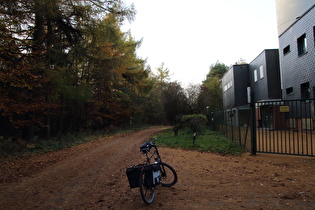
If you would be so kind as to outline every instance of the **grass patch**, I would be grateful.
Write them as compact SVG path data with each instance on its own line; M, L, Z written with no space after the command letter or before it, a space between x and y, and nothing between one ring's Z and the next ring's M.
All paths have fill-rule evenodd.
M172 129L169 129L157 134L158 141L156 142L158 146L163 146L168 147L185 149L190 150L195 150L205 152L210 152L225 155L241 156L244 151L244 149L239 146L225 137L224 135L212 130L204 130L203 135L199 135L196 137L195 144L193 144L193 136L191 131L185 129L180 131L178 135L174 136Z

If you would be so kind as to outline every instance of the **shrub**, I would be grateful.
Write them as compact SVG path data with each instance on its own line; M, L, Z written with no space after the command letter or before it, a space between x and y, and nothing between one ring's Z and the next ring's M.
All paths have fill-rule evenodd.
M205 126L207 122L207 119L205 115L197 114L193 114L195 115L184 115L182 118L183 123L184 121L184 125L188 126L194 134L195 133L202 133L202 131Z
M1 139L0 144L0 158L8 156L13 154L13 155L23 151L25 150L25 147L10 138L6 139Z

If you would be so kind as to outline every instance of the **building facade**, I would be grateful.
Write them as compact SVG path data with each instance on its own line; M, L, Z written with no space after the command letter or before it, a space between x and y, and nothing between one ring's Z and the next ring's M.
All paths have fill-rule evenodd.
M280 101L282 93L281 88L279 56L279 49L267 49L262 52L249 64L237 65L233 65L223 77L222 79L223 101L223 108L226 110L225 117L229 125L246 125L248 122L248 116L250 92L255 92L255 101L260 102L260 106L256 108L257 122L257 126L262 127L267 125L270 127L280 127L272 121L279 120L275 112L279 107L276 105L270 105L269 101Z
M249 66L248 64L244 64L242 65L233 65L223 77L221 82L223 93L223 109L227 109L242 105L247 104L247 88L249 85Z
M225 133L227 137L248 149L250 143L252 150L257 144L256 151L289 154L310 155L315 156L315 143L314 139L315 123L315 6L315 0L276 0L277 8L278 29L279 39L279 49L275 49L265 50L256 57L250 64L244 65L234 65L229 70L222 78L223 106L224 110L215 113L216 126ZM249 134L255 133L255 144L248 142ZM255 98L250 99L256 103L248 104L249 92L254 93Z
M281 94L280 74L279 53L279 49L267 49L262 52L249 64L250 78L250 84L251 90L255 92L255 100L258 101L277 99L281 99Z
M278 49L267 49L262 52L249 64L233 65L223 77L221 82L223 93L223 108L227 109L248 104L248 87L250 90L255 92L255 101L273 100L274 99L278 100L281 99L282 92L281 89L281 85L279 57L279 53Z
M315 4L303 14L298 19L279 36L280 60L283 95L283 99L303 99L314 98L315 84Z

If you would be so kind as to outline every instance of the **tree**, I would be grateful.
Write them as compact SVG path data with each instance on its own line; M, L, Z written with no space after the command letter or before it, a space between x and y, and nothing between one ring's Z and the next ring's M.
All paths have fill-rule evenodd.
M0 7L1 12L0 21L1 50L0 55L0 91L1 95L0 112L1 116L7 120L15 129L20 129L23 133L24 138L31 138L34 126L43 126L45 119L44 115L49 113L49 110L56 105L46 102L44 87L49 83L41 70L41 65L39 61L45 57L40 52L32 53L32 48L35 42L31 38L35 33L33 19L31 8L32 2L19 0L8 1L4 0ZM14 132L18 134L21 132Z
M170 78L170 73L169 69L165 67L165 63L162 62L160 67L156 68L157 72L157 73L158 74L154 75L158 82L161 83L169 82Z
M186 95L183 88L176 82L173 82L169 83L165 83L162 88L163 105L166 118L166 119L168 123L172 123L176 118L176 116L181 115L188 113L188 103Z
M236 65L247 64L246 60L241 57L236 63Z
M200 110L198 108L198 98L201 92L201 85L197 84L190 84L185 90L187 97L187 98L189 113L192 114L200 113Z
M184 125L189 127L193 133L196 133L201 134L203 129L207 122L207 119L205 115L197 114L193 114L195 115L184 115L182 118L182 122L183 120Z
M210 91L205 85L201 85L200 90L200 92L197 99L197 102L198 112L196 113L209 114L209 105L211 101L212 97L212 95Z
M144 113L143 120L142 122L146 124L160 124L167 123L165 109L164 104L163 91L161 87L163 87L161 85L157 86L156 81L153 77L152 80L152 85L153 83L152 89L146 98L144 102Z
M210 70L206 78L207 79L203 81L201 95L200 93L200 97L204 97L203 99L201 98L199 100L201 107L199 108L205 110L204 107L208 107L207 110L209 113L217 110L221 108L222 106L222 97L221 80L224 74L227 72L228 68L225 64L218 62L215 63L210 66ZM204 95L207 94L207 97L202 96Z
M31 139L33 131L49 127L49 132L60 133L66 130L76 130L84 127L89 117L88 111L91 100L101 91L107 92L107 103L124 104L129 100L128 91L123 91L124 82L120 83L115 81L122 78L131 65L142 63L140 59L126 59L127 55L135 58L134 49L137 44L121 38L123 35L116 28L124 18L131 19L135 13L132 6L126 8L120 0L109 1L103 0L89 0L85 1L77 0L68 1L62 0L3 0L0 6L0 34L1 38L0 47L0 91L1 95L0 110L1 121L6 121L23 133L26 138ZM129 75L135 83L147 76L146 71L140 69L138 73ZM139 85L132 85L128 80L129 88L138 93L144 88ZM105 31L101 32L102 20L107 16ZM107 81L104 86L100 81ZM107 38L102 40L100 34ZM119 102L123 97L124 103ZM121 105L120 110L125 110ZM99 57L96 55L101 52Z
M214 77L218 77L220 80L226 72L227 72L228 68L229 67L224 64L225 63L220 63L218 60L216 63L211 65L210 68L210 70L206 77L206 80L203 82L207 82L207 80L212 78Z
M129 121L130 117L134 117L135 113L141 115L141 108L143 99L151 88L151 84L148 78L150 70L146 68L144 60L137 58L136 53L136 48L142 43L133 40L129 34L122 33L119 27L119 23L115 16L108 15L97 28L97 33L91 37L92 41L89 47L89 56L88 61L91 74L91 83L95 88L93 100L90 102L93 124L103 127L110 124L115 125Z

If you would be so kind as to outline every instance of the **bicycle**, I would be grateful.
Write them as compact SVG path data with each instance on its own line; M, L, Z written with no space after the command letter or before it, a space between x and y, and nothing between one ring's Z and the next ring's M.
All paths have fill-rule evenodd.
M130 188L134 188L139 187L141 196L143 200L146 204L150 204L154 201L155 195L156 186L170 187L174 185L177 181L178 177L176 172L173 167L168 164L163 162L162 160L155 142L157 139L155 138L150 141L146 142L140 146L140 152L146 155L146 160L144 164L133 165L131 168L127 168L126 174L129 182ZM154 156L154 162L155 163L151 164L151 160ZM155 149L152 151L151 149Z

